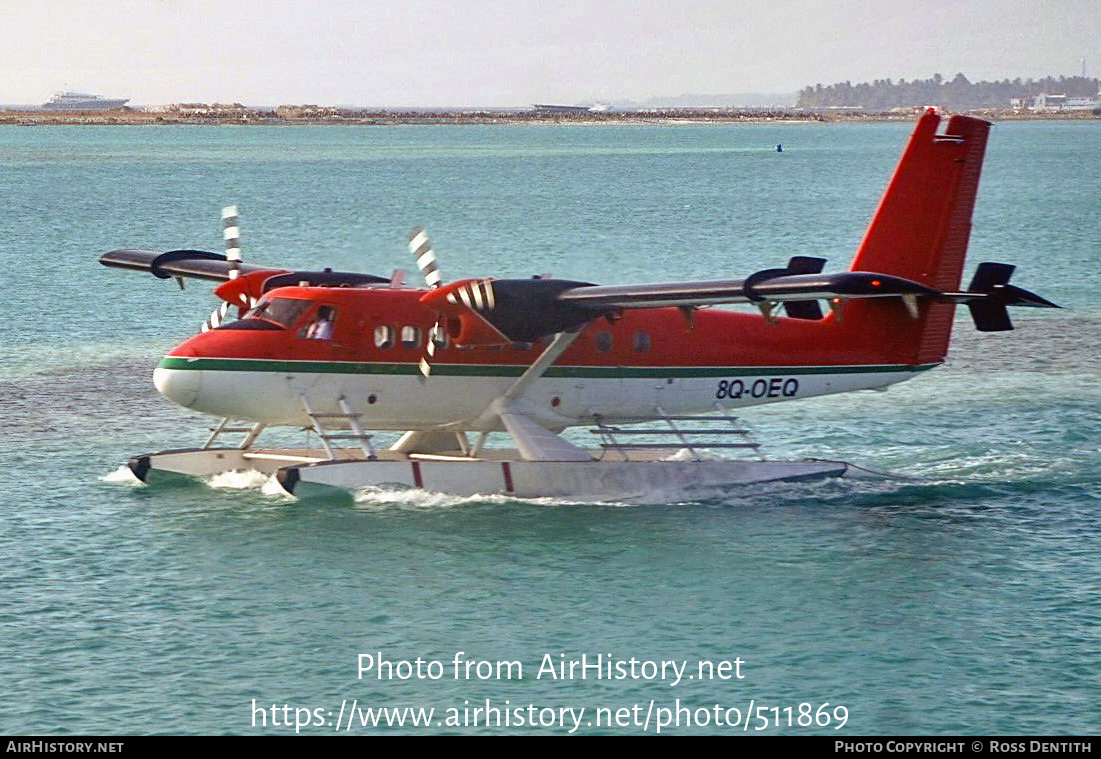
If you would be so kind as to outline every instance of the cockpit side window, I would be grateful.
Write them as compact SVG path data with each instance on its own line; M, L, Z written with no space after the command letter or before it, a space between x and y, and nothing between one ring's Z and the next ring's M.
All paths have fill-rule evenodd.
M285 328L292 326L306 309L311 305L311 301L280 298L263 299L242 318L247 319L258 319L277 324Z
M328 340L332 338L334 325L336 318L336 309L331 306L322 305L318 308L317 312L305 327L300 331L299 336L309 339L322 340Z

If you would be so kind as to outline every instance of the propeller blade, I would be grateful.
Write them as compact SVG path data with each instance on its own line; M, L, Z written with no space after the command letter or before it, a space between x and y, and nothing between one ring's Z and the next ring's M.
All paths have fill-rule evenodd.
M225 259L229 265L227 274L229 281L237 280L241 273L241 253L239 219L236 205L224 206L221 211L225 249ZM206 332L216 328L226 321L231 304L224 301L219 307L214 310L200 328L200 332Z
M438 346L444 345L444 333L441 316L434 324L426 336L425 349L419 363L419 369L424 379L427 379L431 373L432 363Z
M416 227L410 232L408 246L415 259L418 268L427 286L434 290L441 286L442 275L439 270L438 261L426 232L422 227ZM426 336L425 348L419 363L419 371L425 381L431 374L432 362L443 331L441 315Z
M409 249L415 258L418 267L428 287L434 289L440 286L442 276L439 270L437 259L427 234L423 228L417 227L412 230L409 237Z
M226 253L226 260L230 262L229 278L234 280L238 276L242 259L241 254L239 221L237 205L223 207L222 212L223 231Z
M223 302L219 307L215 309L207 319L201 326L201 332L206 332L215 329L225 322L228 316L231 305L229 302Z

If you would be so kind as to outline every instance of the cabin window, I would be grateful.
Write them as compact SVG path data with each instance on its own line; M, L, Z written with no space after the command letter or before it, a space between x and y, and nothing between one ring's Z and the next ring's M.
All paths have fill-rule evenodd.
M378 325L374 331L374 341L377 348L386 349L393 347L395 342L394 337L394 328L389 325Z
M244 319L259 319L277 324L285 328L293 325L299 317L312 303L307 300L296 300L281 298L277 298L269 300L262 300L250 311L245 315Z
M327 340L331 339L336 316L336 308L329 306L320 306L313 319L301 330L300 335L308 339Z
M652 344L650 334L646 332L635 332L633 343L635 352L649 352Z
M418 327L410 325L404 325L401 330L401 343L404 348L417 348L420 344L421 336L421 332Z
M604 330L596 333L595 338L595 345L598 352L603 353L607 353L611 351L613 347L613 334L609 331Z

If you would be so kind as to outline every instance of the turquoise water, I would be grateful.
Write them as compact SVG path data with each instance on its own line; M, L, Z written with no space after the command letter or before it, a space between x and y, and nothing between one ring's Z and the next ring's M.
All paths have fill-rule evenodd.
M11 733L240 733L301 732L333 733L342 708L435 708L429 727L391 727L390 732L567 733L581 708L579 733L655 733L659 718L687 708L694 725L664 725L663 732L741 733L746 725L715 724L754 713L748 733L945 734L1096 733L1099 699L1101 494L1100 202L1101 123L996 124L980 189L970 259L1017 263L1016 282L1069 308L1062 312L1017 313L1015 333L979 335L961 318L948 365L890 390L751 409L744 415L772 455L840 458L898 475L884 480L735 488L704 501L643 507L366 494L356 503L297 504L253 490L200 484L155 490L114 481L118 465L132 454L202 443L205 422L157 397L149 377L159 354L194 331L216 302L201 283L188 288L99 266L98 254L119 247L220 249L220 206L240 205L246 260L305 268L324 266L383 274L410 266L403 239L414 224L430 229L446 277L542 273L606 283L738 277L806 253L846 266L911 127L902 124L631 127L97 127L0 128L0 259L5 285L0 401L7 480L0 545L0 730ZM633 677L553 679L542 665L581 660L621 661ZM361 656L440 666L420 677L398 665L387 679L357 675ZM643 662L688 662L692 680L647 674ZM726 677L699 680L699 662L727 664ZM518 662L523 670L490 672L477 662ZM804 704L828 724L800 725ZM484 727L487 699L501 724ZM355 722L351 734L385 731Z

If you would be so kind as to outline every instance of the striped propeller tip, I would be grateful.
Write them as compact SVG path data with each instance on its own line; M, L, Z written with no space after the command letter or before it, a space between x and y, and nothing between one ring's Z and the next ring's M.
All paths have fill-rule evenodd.
M417 266L428 286L433 289L439 287L442 279L442 275L439 270L438 262L430 241L424 229L418 227L411 231L409 242L409 249L415 258Z
M236 205L224 206L222 212L223 234L227 260L232 264L228 274L230 279L235 279L240 274L238 265L242 259L238 210Z

